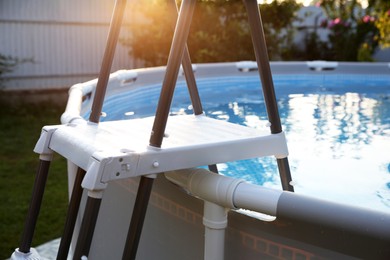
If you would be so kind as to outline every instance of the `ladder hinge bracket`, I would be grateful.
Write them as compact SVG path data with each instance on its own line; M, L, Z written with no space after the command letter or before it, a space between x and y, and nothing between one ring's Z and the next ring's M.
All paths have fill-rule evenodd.
M56 125L52 126L44 126L42 129L41 134L35 146L33 151L38 154L43 155L52 155L53 153L53 149L52 151L49 147L52 135L59 127L59 125Z
M106 187L108 182L116 180L125 179L135 177L135 173L138 166L139 156L138 154L130 152L128 153L124 153L120 152L116 155L109 154L104 152L96 152L91 156L89 165L87 170L86 175L82 183L82 187L89 190L104 190Z

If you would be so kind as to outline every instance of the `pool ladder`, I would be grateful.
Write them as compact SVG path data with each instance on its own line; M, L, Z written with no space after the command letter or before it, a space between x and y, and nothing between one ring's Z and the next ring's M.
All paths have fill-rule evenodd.
M39 212L53 151L57 152L78 166L63 233L57 259L67 259L74 228L84 188L89 192L73 259L79 259L88 255L104 190L110 181L141 176L126 243L122 259L135 259L147 207L154 180L157 174L167 171L199 166L208 165L211 171L218 172L216 163L272 155L276 156L283 190L293 191L287 153L287 147L279 116L267 51L259 8L256 0L244 0L248 16L254 49L270 125L270 134L253 129L204 117L188 50L186 43L195 6L197 0L183 0L176 24L174 35L155 117L142 119L99 123L112 62L126 4L126 0L116 0L108 38L101 69L96 86L89 122L84 121L78 114L66 125L45 126L34 150L40 154L40 162L35 181L29 210L19 248L14 252L13 259L33 259L34 251L31 246L34 231ZM169 117L169 111L179 71L182 64L195 115ZM83 94L82 90L69 96L66 112L75 111L74 106L79 107ZM177 10L175 2L171 1L171 7ZM189 133L186 129L197 130ZM235 151L230 154L224 151ZM129 144L123 141L129 139Z

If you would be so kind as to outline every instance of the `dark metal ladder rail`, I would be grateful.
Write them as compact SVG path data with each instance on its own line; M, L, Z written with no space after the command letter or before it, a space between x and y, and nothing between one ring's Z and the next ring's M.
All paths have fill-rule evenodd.
M107 40L105 51L103 58L91 111L89 121L95 123L99 123L108 82L111 68L119 35L127 0L116 0L114 9L110 24L109 34ZM86 173L83 169L78 168L66 219L63 235L61 239L59 250L57 256L57 260L66 260L68 255L71 241L80 205L83 190L81 187L81 183ZM73 259L79 259L84 255L88 256L89 251L94 231L101 202L101 198L93 198L88 196L84 214L76 247Z
M252 39L254 49L259 73L262 83L262 88L270 124L270 129L272 134L282 133L282 128L274 88L272 76L265 39L259 6L256 0L244 0L248 16ZM277 159L278 167L283 190L294 192L294 188L291 184L292 180L288 160L287 158Z

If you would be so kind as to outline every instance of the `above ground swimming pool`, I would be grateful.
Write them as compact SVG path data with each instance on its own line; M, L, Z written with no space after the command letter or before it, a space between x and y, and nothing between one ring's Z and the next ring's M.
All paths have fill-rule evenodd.
M272 64L274 84L283 128L286 134L289 150L289 159L295 192L333 201L390 212L390 69L385 73L380 73L374 68L370 71L360 67L346 66L343 72L340 66L318 70L308 67L304 63L290 64L283 63L281 67L276 64ZM233 73L232 64L220 65L198 65L195 73L204 111L207 116L256 128L267 127L268 122L258 73L249 69L241 73L239 65ZM154 76L146 78L145 83L138 79L122 81L122 86L109 86L108 96L103 107L104 116L101 121L131 119L154 115L161 87L161 80L151 80ZM242 161L218 164L220 173L264 186L280 189L281 185L275 158L266 157ZM171 109L171 115L193 113L184 77L180 75L178 80ZM91 104L91 98L84 102L85 110ZM163 75L163 68L157 68L158 76Z

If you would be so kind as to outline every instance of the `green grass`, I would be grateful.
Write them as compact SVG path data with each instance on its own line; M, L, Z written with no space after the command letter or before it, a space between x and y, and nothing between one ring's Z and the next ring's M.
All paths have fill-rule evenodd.
M44 125L59 124L59 118L65 108L47 103L38 105L19 105L11 106L0 103L0 224L0 260L9 258L14 250L19 244L30 199L39 158L33 151L36 142ZM67 208L67 189L66 160L56 154L51 164L43 201L33 240L33 247L61 236Z

